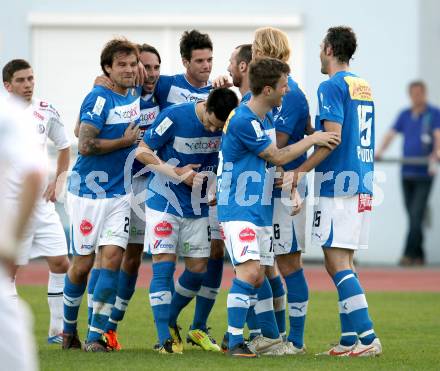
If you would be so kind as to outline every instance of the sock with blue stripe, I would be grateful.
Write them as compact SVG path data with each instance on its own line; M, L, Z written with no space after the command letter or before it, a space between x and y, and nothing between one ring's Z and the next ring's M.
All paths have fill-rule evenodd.
M137 280L138 274L129 274L120 269L118 279L118 285L116 297L114 305L108 322L106 326L106 332L110 330L116 331L118 322L123 320L128 304L135 291L136 282Z
M343 308L339 305L339 313L341 328L341 335L339 343L344 346L353 346L357 341L357 334L353 325L352 325L348 316L345 312ZM358 278L358 274L354 272L355 277Z
M171 337L168 326L169 322L170 305L172 297L171 292L171 283L175 268L175 262L153 262L152 266L153 276L150 285L150 290L149 297L160 345L163 345L167 339Z
M177 319L181 311L197 294L200 289L204 275L204 273L198 273L192 272L187 269L186 268L176 283L175 292L172 297L170 311L169 325L173 327L176 325Z
M280 335L285 339L286 333L286 297L284 287L280 276L279 275L269 280L273 295L273 302L276 321Z
M85 291L87 282L79 284L75 284L70 281L68 274L66 274L65 279L63 298L64 306L63 329L64 333L69 333L71 334L75 332L77 328L78 311L81 303L82 297Z
M269 281L267 277L265 277L263 283L257 292L258 297L258 301L255 307L255 312L257 316L258 322L263 336L268 338L275 339L280 337L274 311L272 290Z
M250 304L250 296L255 289L252 285L244 281L234 278L232 284L232 286L229 292L227 299L228 323L229 350L239 344L244 343L243 330Z
M287 293L289 313L289 318L290 328L288 337L288 341L293 343L294 346L301 349L304 345L304 331L307 312L309 293L308 286L305 278L303 269L298 270L285 277L285 280L287 288Z
M352 270L345 270L336 273L333 278L335 284L339 295L339 304L340 312L346 314L361 343L368 346L376 338L373 327L373 324L369 316L368 309L368 304L363 290L359 282ZM341 321L341 323L341 329L343 326Z
M204 331L207 331L207 321L210 313L213 307L220 288L222 278L223 266L223 258L219 259L209 259L207 265L207 270L204 274L199 292L197 293L195 311L193 323L191 327L193 329L200 329Z
M250 296L250 306L247 314L246 321L247 326L249 331L249 340L251 340L260 335L261 335L261 331L255 311L255 305L256 305L258 301L257 294L257 290L259 289L254 288Z
M99 277L100 269L98 268L93 268L90 273L87 289L87 293L88 313L88 326L90 327L92 319L93 311L93 295L95 287Z
M87 338L87 342L91 342L99 340L104 332L113 307L115 302L118 280L118 271L114 271L102 268L97 282L95 288L93 296L93 310L92 321Z

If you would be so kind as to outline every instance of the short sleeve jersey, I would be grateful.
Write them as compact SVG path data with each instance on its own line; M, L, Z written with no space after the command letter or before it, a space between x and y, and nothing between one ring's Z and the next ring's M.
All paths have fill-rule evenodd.
M126 166L128 155L133 156L137 145L134 145L105 154L84 156L78 153L77 160L73 168L69 183L69 192L81 197L96 198L112 198L118 195L123 195L131 190L131 166ZM82 104L80 112L80 122L91 125L99 130L98 139L117 139L123 137L125 131L131 122L138 124L140 113L140 102L138 92L134 89L129 89L125 96L116 93L102 86L96 86L86 97Z
M209 82L207 86L200 88L195 87L188 82L184 74L179 74L172 76L161 75L157 83L155 90L155 94L161 110L173 104L182 103L197 102L202 100L206 100L212 88L212 86Z
M247 221L259 226L271 226L273 213L272 198L273 178L267 176L267 162L257 155L268 148L272 141L267 132L274 131L270 113L262 120L245 104L240 104L238 108L232 111L224 127L221 144L220 161L217 180L217 208L219 221Z
M170 165L182 167L189 164L198 164L202 165L194 171L211 172L213 176L217 170L221 136L220 132L213 133L205 129L196 114L196 103L184 103L169 107L161 112L151 127L146 131L143 140L151 149L156 151L159 158ZM187 185L158 172L153 172L147 179L147 206L152 209L187 218L196 218L208 216L208 207L206 202L193 202L206 197L206 186L199 190L194 190Z
M341 144L322 162L315 169L315 191L317 195L329 197L348 196L356 194L372 194L373 185L372 185L374 165L375 109L371 89L367 81L349 72L342 71L337 73L328 80L321 83L318 89L318 111L315 126L317 130L325 130L324 125L325 120L336 122L342 126L341 135Z

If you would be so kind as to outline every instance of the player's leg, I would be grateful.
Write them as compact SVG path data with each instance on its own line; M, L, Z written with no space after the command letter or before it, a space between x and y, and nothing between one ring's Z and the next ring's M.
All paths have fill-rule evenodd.
M266 271L265 273L270 285L272 294L273 305L276 322L279 334L285 341L286 335L286 294L282 280L277 268L275 264L274 266L270 267L266 267Z
M88 314L88 328L90 328L93 312L93 295L95 287L99 277L101 266L101 255L99 247L96 251L96 255L93 267L90 273L87 286L87 292Z
M64 289L64 315L63 338L63 349L80 349L81 347L77 331L77 327L78 313L81 301L86 288L88 275L93 265L95 254L95 248L100 230L103 210L101 206L101 200L94 200L78 197L68 193L67 198L68 207L71 221L70 232L70 240L71 246L70 250L73 255L71 264L65 278Z
M46 258L49 268L48 291L47 295L50 314L50 320L48 338L48 343L62 343L63 319L63 296L65 276L69 267L69 261L66 255L60 256L47 256Z
M129 227L130 203L131 195L126 195L119 198L112 198L103 200L104 212L102 226L99 237L98 244L101 250L101 268L98 280L97 280L93 296L93 312L92 321L87 338L85 349L87 351L96 352L107 351L109 347L104 340L103 335L113 307L115 303L117 289L119 270L121 265L123 253L127 245L129 236Z
M235 268L236 276L232 283L227 299L228 321L228 347L227 354L236 357L256 357L256 353L248 348L244 341L243 332L245 322L250 305L250 298L256 292L256 288L260 286L264 278L264 267L260 267L260 252L258 236L263 233L260 227L248 222L234 221L221 223L225 236L225 242L231 261Z
M305 352L304 341L304 331L309 297L308 286L304 274L302 266L301 254L305 251L305 237L306 211L305 202L300 214L293 216L290 215L290 208L279 199L275 199L274 212L274 250L278 267L286 283L290 326L286 344L286 354L301 354Z
M208 258L210 255L209 224L208 217L200 218L182 218L179 235L178 255L184 257L185 263L185 269L175 284L175 291L172 298L169 323L172 335L176 342L180 342L180 335L178 334L177 319L182 309L187 306L200 290L207 266ZM206 350L221 350L216 344L212 345L205 332L199 331L200 338L199 345Z
M176 264L176 254L179 237L180 221L173 215L146 208L146 214L149 216L146 219L146 245L148 245L148 252L152 254L152 270L153 274L150 284L149 298L159 341L159 352L164 354L181 353L182 349L182 345L173 342L169 328L169 323L170 307L172 295L171 290L171 286Z
M207 331L207 321L210 313L213 307L220 288L222 278L224 258L224 252L225 246L220 231L220 227L217 218L216 206L215 206L209 208L210 239L211 241L211 251L207 266L207 269L202 281L202 285L197 295L194 318L191 330L200 330L206 333Z

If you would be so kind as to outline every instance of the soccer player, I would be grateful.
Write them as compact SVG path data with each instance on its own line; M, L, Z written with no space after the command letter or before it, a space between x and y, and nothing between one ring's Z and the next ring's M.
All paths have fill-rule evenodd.
M150 252L153 256L153 276L150 286L150 299L162 353L182 353L183 347L177 324L177 319L180 312L200 290L204 279L210 254L208 209L206 195L208 185L201 175L196 176L198 171L212 179L218 164L218 154L222 128L231 110L237 106L238 100L235 93L227 89L217 89L210 93L207 100L196 103L188 103L172 106L162 112L152 126L146 133L138 149L137 158L154 170L154 174L148 178L146 210L148 217L146 223L146 233ZM177 255L184 257L185 270L176 283L175 292L171 294L171 280L174 272Z
M212 68L212 60L213 44L208 34L203 34L196 30L185 31L182 36L180 42L180 53L185 70L185 74L179 74L171 76L161 76L157 84L155 93L160 106L161 110L173 104L185 102L195 102L201 100L205 100L212 88L209 79Z
M77 321L79 306L86 287L87 276L93 264L96 248L101 252L101 267L93 295L93 315L84 350L90 352L104 352L110 349L102 337L115 301L118 282L118 273L129 236L131 189L131 169L125 169L125 163L139 135L139 129L136 123L140 114L139 98L134 88L139 54L136 46L125 39L113 39L107 43L101 53L101 68L114 84L113 91L97 85L87 96L81 105L78 148L79 155L70 177L68 197L68 206L71 217L71 245L74 257L66 278L64 293L64 320L63 349L73 349L82 347L77 332Z
M302 207L299 213L292 216L289 204L282 196L281 188L274 189L273 244L277 264L281 274L285 280L287 291L290 327L284 353L293 355L305 352L304 343L304 329L308 300L308 288L302 268L301 255L305 248L306 207ZM305 134L313 133L311 126L308 103L306 97L290 74L288 80L288 91L283 98L281 106L274 108L273 112L277 146L282 148L289 144L295 143L303 139ZM266 27L256 30L252 48L255 57L273 57L285 62L289 60L291 52L287 35L281 30L270 27ZM274 266L266 270L273 296L275 314L279 331L282 337L286 335L285 313L286 305L284 288L280 277ZM293 161L283 166L285 172L296 168L306 160L306 152ZM304 199L307 180L304 176L301 186L301 194ZM267 289L263 294L264 298L271 296L268 284ZM291 191L287 190L289 200ZM259 304L255 309L260 312Z
M368 306L364 291L360 284L353 262L354 251L368 247L368 236L372 205L372 183L374 167L374 132L375 110L371 89L367 81L349 71L349 63L357 47L356 35L350 27L331 27L328 31L321 45L321 72L329 76L328 80L321 83L318 89L318 99L319 109L316 119L316 128L341 134L341 143L333 150L322 148L317 149L308 159L294 171L299 174L299 178L316 166L315 194L318 198L314 211L312 242L323 249L326 269L333 280L339 296L339 309L342 334L339 343L323 354L331 356L376 356L382 353L381 344L375 333L368 311Z
M123 319L126 309L131 298L134 293L139 269L144 249L145 229L145 208L146 192L145 188L146 180L146 176L143 170L143 165L134 159L132 167L133 176L132 185L133 196L131 209L130 222L130 235L127 247L124 253L119 274L118 283L118 290L116 296L115 304L106 327L105 336L110 347L115 350L121 349L117 336L117 323ZM156 48L147 44L138 45L139 53L139 58L146 71L146 79L142 87L140 102L139 134L137 144L141 141L148 127L152 124L159 114L159 108L154 95L154 90L160 74L160 69L161 59L159 53ZM100 270L93 269L90 277L95 278L95 283ZM93 293L94 286L90 280L88 289Z
M313 145L331 145L338 143L338 136L333 133L316 133L295 144L278 149L275 143L275 138L271 139L265 132L273 128L269 111L280 105L288 87L288 75L290 68L286 63L272 58L260 58L250 64L249 78L252 97L247 105L242 104L231 113L223 131L217 185L217 199L218 215L224 231L228 252L235 267L236 277L233 282L227 299L229 348L227 354L240 357L253 357L257 355L244 343L243 329L250 303L250 297L263 282L265 267L273 265L272 237L272 200L273 174L266 177L267 170L266 165L267 161L277 166L286 164L305 152ZM277 345L281 340L273 338L273 345Z
M37 132L39 142L43 149L44 153L48 153L46 147L48 139L53 142L58 151L57 158L57 166L54 179L48 183L34 210L31 223L25 233L23 241L23 246L17 258L17 265L12 274L15 280L16 270L18 266L26 265L31 258L45 257L49 267L48 294L48 300L50 315L48 338L48 343L61 343L63 326L63 293L65 274L69 267L68 252L65 234L59 216L55 210L56 190L60 190L64 185L65 173L68 169L70 157L70 143L67 137L65 129L59 114L52 104L34 97L34 74L31 66L27 61L20 59L13 59L3 67L3 82L6 89L10 94L23 100L32 125L29 129ZM13 290L16 296L15 286Z
M8 272L15 263L20 243L32 214L33 207L39 202L44 183L44 157L37 142L37 133L28 128L32 123L28 115L23 113L24 107L14 103L2 95L0 99L0 186L2 193L0 204L1 210L9 210L0 214L0 230L2 238L0 244L0 315L1 325L0 352L1 368L7 370L37 370L38 366L36 346L33 336L31 315L28 309L21 300L12 298L10 294L10 277Z
M250 94L248 71L249 65L252 60L252 44L243 44L236 47L232 53L230 59L230 63L227 70L232 78L232 85L238 88L242 97L241 103L246 102L250 99L251 93ZM226 85L227 81L226 82L226 77L220 77L219 85Z

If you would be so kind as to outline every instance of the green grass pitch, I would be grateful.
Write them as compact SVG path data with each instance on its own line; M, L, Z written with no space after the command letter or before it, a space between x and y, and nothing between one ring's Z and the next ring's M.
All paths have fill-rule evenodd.
M315 357L315 353L326 350L330 343L337 341L339 332L336 298L336 293L312 292L310 296L305 338L308 354L303 356L265 357L244 360L231 359L221 354L206 353L192 346L185 345L185 353L181 355L160 355L153 352L152 347L156 340L156 336L147 294L144 289L138 289L130 304L125 318L119 327L119 338L124 350L120 352L101 354L92 354L79 351L61 351L60 346L47 344L48 312L45 287L21 286L18 291L30 305L35 317L35 334L39 348L39 358L41 370L139 370L143 369L172 370L315 370L440 370L440 295L436 293L386 293L372 292L367 294L371 314L384 349L384 355L374 359L356 359ZM226 328L226 292L222 291L211 315L209 324L217 341L221 341L223 332ZM191 320L194 306L193 302L181 315L182 336L184 337ZM85 337L86 323L86 299L84 296L79 326L81 339Z

